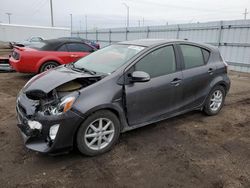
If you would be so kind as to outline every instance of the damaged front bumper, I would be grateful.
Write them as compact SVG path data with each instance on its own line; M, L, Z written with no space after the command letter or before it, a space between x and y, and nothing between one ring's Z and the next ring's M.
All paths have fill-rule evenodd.
M18 126L23 137L25 145L29 149L43 153L58 153L66 151L72 149L74 141L74 137L77 130L79 126L82 122L84 118L79 112L72 109L63 114L57 115L44 115L41 113L37 112L31 115L27 111L26 109L31 109L35 107L31 100L24 96L19 96L17 102L17 106L16 108L17 112ZM55 137L51 138L50 131L54 132ZM53 126L58 128L58 130L50 130Z

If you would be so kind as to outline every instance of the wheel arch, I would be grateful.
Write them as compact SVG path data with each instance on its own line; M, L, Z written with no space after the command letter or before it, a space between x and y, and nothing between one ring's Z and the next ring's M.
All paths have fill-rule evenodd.
M126 118L123 110L118 104L103 104L98 106L97 106L89 110L85 113L84 113L86 118L87 117L96 112L97 111L103 110L107 110L110 111L116 115L119 120L121 124L121 132L123 129L127 124Z
M202 104L201 109L202 110L204 106L205 102L206 104L207 99L209 96L214 87L218 86L222 86L225 90L226 94L229 89L229 86L226 85L228 85L223 79L223 78L218 79L218 78L214 80L213 80L210 85L209 89L205 98Z
M38 74L40 70L43 65L48 62L54 62L58 64L59 65L63 64L63 61L61 59L57 58L44 58L42 59L37 63L36 68Z
M79 129L82 124L86 119L88 117L92 114L98 111L100 111L105 110L110 111L115 114L120 122L121 127L120 128L120 132L123 132L124 128L128 126L128 125L123 109L117 105L113 104L104 104L95 107L89 110L85 113L84 112L84 117L83 119L77 128L74 134L74 139L73 137L74 142L73 144L75 147L76 141L76 139L77 133Z

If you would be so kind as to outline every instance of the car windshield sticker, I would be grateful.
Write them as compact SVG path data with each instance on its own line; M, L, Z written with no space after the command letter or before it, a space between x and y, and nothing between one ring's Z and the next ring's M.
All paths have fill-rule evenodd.
M137 46L132 46L132 45L127 48L132 49L139 51L143 50L144 48L145 47Z

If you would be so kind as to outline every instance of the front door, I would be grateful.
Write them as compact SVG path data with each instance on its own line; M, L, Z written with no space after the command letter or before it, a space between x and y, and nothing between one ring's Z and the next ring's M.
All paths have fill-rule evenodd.
M149 74L151 78L150 81L142 83L129 83L125 85L127 115L127 117L130 125L134 125L146 123L160 118L160 116L173 113L179 108L180 104L179 102L182 96L182 72L176 68L176 62L175 53L174 49L172 45L168 45L157 49L149 53L141 59L129 70L127 74L128 74L134 71L143 71Z

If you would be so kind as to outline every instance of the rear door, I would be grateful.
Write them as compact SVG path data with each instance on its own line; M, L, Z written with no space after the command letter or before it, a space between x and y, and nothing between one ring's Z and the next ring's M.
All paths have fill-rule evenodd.
M129 79L130 74L134 71L143 71L149 74L152 80L142 83L129 83L125 86L126 102L127 114L128 120L130 125L135 125L148 122L149 121L153 121L160 118L160 116L173 113L178 108L180 100L182 96L182 74L178 67L176 61L177 63L175 52L173 45L168 45L154 50L146 55L141 59L126 73Z
M68 43L67 46L68 50L70 54L69 57L70 57L70 61L73 62L74 62L83 57L94 51L94 49L88 45L83 43Z
M188 110L188 109L200 106L206 98L209 86L210 83L213 78L213 72L216 68L216 66L212 63L208 64L207 61L208 62L210 54L209 50L202 48L203 47L187 44L179 44L178 48L180 51L181 56L182 60L183 74L183 105L182 110Z

